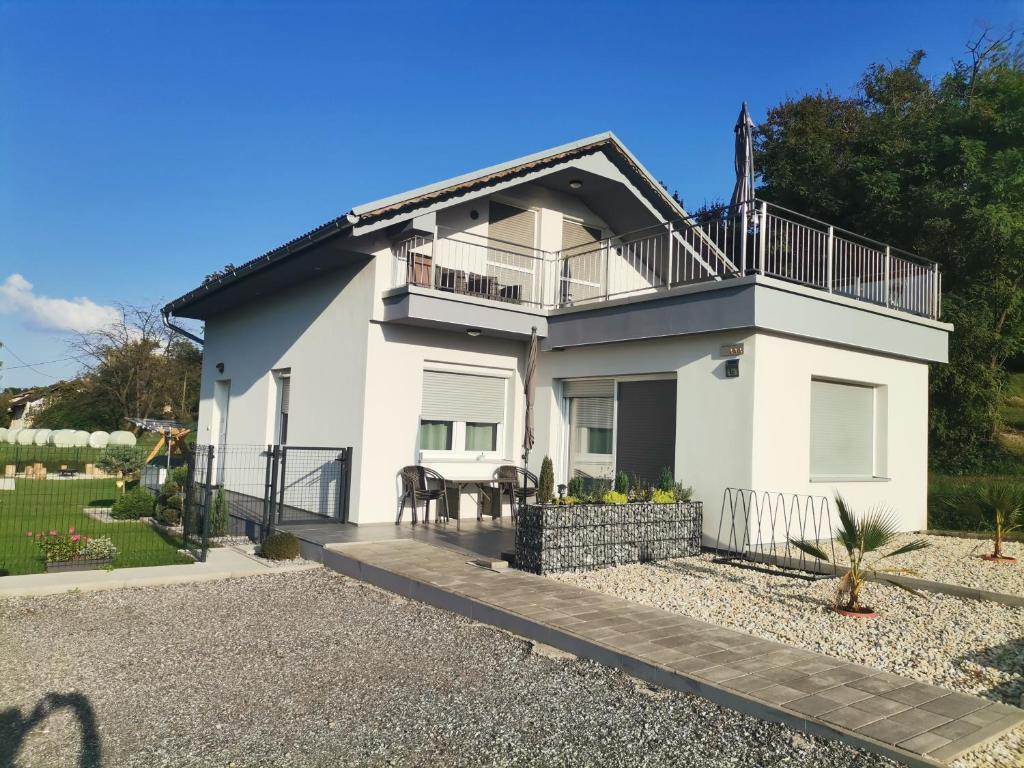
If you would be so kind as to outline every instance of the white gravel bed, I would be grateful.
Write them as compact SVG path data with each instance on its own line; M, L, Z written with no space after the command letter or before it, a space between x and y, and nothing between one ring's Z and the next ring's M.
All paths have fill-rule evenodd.
M886 559L885 565L912 569L916 572L909 575L919 578L1019 596L1024 596L1024 543L1004 541L1003 550L1004 555L1018 558L1018 563L995 563L983 560L980 555L991 554L993 546L991 540L929 535L904 534L893 543L892 550L916 538L924 538L932 545L926 549Z
M664 609L781 642L1015 706L1020 704L1024 688L1024 609L991 602L969 600L931 593L919 598L893 586L870 583L863 590L864 602L879 611L881 617L869 620L845 618L830 610L836 587L835 580L808 581L711 562L712 555L649 564L620 566L587 572L559 574L550 578ZM1001 741L1024 765L1024 738L1019 731ZM983 755L975 765L1000 765L999 761L986 763Z
M787 728L724 709L698 697L651 688L622 673L582 660L557 660L532 651L528 642L426 605L403 599L321 570L210 583L14 599L0 603L1 750L18 766L77 765L79 727L69 710L61 710L30 730L20 725L47 693L71 695L95 730L89 749L94 764L125 766L590 766L786 766L790 768L893 768L894 762L827 740L803 736Z

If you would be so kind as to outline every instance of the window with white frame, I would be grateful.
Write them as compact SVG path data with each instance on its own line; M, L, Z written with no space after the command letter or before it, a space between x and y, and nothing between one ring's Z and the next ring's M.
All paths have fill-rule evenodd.
M878 427L876 387L872 385L812 379L811 384L810 441L810 474L812 478L873 478L876 473L876 431Z
M566 381L563 385L563 395L568 402L569 452L569 478L580 477L586 480L610 480L614 474L614 440L615 382L611 379Z
M419 447L422 452L447 452L453 454L498 454L505 417L506 378L473 373L444 370L425 370L423 381L423 401L420 425Z
M275 405L273 442L277 444L286 444L288 439L288 427L290 408L291 368L286 369L280 369L273 372L273 377L275 384Z

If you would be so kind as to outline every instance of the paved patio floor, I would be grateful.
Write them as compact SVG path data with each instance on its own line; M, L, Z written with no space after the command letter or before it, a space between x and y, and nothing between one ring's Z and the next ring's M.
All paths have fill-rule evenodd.
M407 539L366 543L328 544L323 553L323 564L347 574L624 670L662 686L696 693L726 706L825 736L831 736L914 765L941 765L1024 722L1024 710L910 680L900 676L752 636L687 617L517 571L498 573L472 565L464 552Z

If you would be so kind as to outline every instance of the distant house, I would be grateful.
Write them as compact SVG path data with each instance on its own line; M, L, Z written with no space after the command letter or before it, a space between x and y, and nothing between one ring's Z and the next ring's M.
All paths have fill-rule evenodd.
M24 428L32 426L32 413L42 407L45 403L48 391L44 390L30 390L15 396L9 401L8 414L11 419L10 428Z
M926 527L928 365L946 361L950 325L940 322L940 273L934 263L760 200L691 217L613 134L606 133L364 205L206 283L164 307L165 316L201 319L206 325L198 440L216 445L354 446L349 518L359 524L394 520L397 472L406 464L426 464L450 478L487 478L502 464L521 463L527 350L533 328L540 340L531 469L536 473L545 454L553 459L557 483L607 481L620 471L654 480L665 467L705 502L705 535L714 537L726 487L824 496L839 490L860 508L883 501L894 508L905 531Z

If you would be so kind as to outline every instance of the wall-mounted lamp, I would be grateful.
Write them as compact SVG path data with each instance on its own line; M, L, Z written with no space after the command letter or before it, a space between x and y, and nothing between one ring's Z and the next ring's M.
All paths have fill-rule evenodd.
M468 328L465 333L471 337L477 337L481 335L481 330L478 328Z
M217 372L222 374L225 370L225 366L223 362L218 362L215 367L216 367Z

